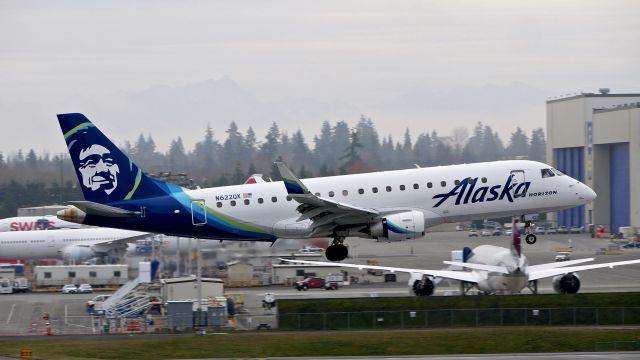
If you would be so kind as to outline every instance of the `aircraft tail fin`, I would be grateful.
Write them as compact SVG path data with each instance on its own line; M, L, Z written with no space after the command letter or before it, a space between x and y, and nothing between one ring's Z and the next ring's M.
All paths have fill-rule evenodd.
M97 203L106 204L118 201L152 197L167 194L166 183L148 177L90 121L83 114L75 113L57 115L64 138L86 200Z
M512 253L519 258L521 257L522 253L522 247L520 234L520 230L518 225L518 221L514 218L512 221L512 236L511 249Z

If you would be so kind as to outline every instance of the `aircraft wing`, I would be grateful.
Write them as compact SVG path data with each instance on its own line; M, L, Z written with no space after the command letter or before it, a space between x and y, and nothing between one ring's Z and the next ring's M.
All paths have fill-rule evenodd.
M444 264L463 267L473 270L477 270L507 274L510 272L506 267L481 264L469 263L461 262L447 261L443 261Z
M118 239L100 240L87 240L75 242L74 241L73 245L82 246L113 246L131 242L136 240L143 239L147 238L153 234L149 233L133 231L125 231L127 232L120 235L113 235Z
M379 270L393 272L401 272L413 274L421 274L435 277L444 278L463 281L471 283L477 283L479 280L475 272L468 272L445 270L428 270L422 269L402 268L381 266L367 265L352 264L333 262L323 262L300 260L290 260L281 258L280 260L290 263L294 263L316 265L326 265L343 267L348 268L353 268L361 270Z
M594 261L596 258L584 258L586 259L581 259L566 261L556 262L536 265L532 265L528 266L528 270L531 274L531 272L539 271L564 267L575 265L586 262Z
M368 223L371 219L381 215L379 211L375 209L358 207L328 199L312 194L300 180L281 162L276 162L279 171L289 196L300 204L297 209L301 215L296 221L302 221L308 219L312 220L312 226L316 232L323 228L332 228L337 225L354 225Z
M571 273L588 270L602 268L612 268L618 266L630 265L635 264L640 264L640 259L623 261L587 265L563 267L539 270L529 271L529 280L535 280L564 274Z

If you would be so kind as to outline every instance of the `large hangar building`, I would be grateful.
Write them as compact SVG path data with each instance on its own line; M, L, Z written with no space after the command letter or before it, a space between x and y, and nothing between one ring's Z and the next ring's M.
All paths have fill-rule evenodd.
M608 89L603 88L597 93L581 93L547 100L547 162L567 174L583 182L595 190L598 196L592 204L551 214L548 219L559 226L575 227L591 224L604 225L610 228L612 232L619 232L620 227L640 227L640 94L611 94Z

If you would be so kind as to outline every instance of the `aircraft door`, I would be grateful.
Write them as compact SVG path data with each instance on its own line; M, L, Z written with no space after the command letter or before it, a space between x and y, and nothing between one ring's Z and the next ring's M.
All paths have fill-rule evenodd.
M511 185L512 183L511 191L514 198L517 198L526 196L526 188L525 181L526 183L525 174L525 170L513 170L509 173L511 173Z
M198 200L192 200L191 205L192 224L195 226L201 226L206 225L207 221L205 200L203 198Z

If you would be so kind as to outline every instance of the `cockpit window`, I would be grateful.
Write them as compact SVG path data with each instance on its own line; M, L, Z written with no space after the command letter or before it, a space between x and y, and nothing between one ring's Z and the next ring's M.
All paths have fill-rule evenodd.
M552 168L551 171L552 169L554 173L558 176L563 176L564 174L564 173L556 169Z
M541 172L542 178L546 178L555 176L553 171L550 169L542 169Z

